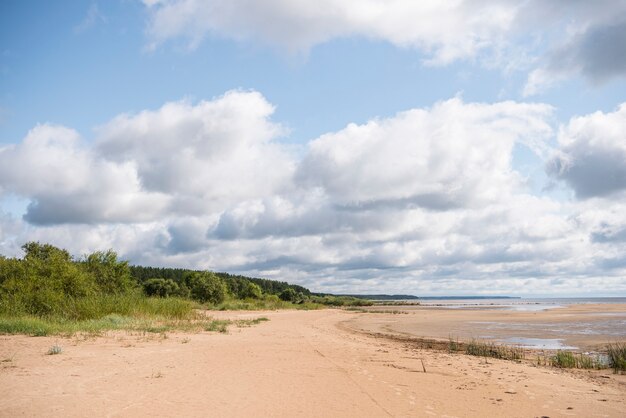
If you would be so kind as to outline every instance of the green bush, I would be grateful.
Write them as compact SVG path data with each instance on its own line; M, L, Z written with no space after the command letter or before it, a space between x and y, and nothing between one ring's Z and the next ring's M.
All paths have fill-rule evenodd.
M246 282L243 287L238 297L242 299L249 299L247 298L256 299L260 299L262 296L262 292L261 287L251 282Z
M129 266L127 261L118 261L116 252L110 250L105 251L97 251L87 256L84 262L84 266L87 272L93 275L96 284L101 292L109 294L117 294L126 293L137 286L131 276Z
M291 288L287 288L281 292L279 296L280 300L291 302L295 302L297 298L297 294L295 290Z
M209 272L193 272L186 275L184 279L186 286L190 289L191 297L196 300L202 303L208 302L214 304L219 304L225 300L227 293L227 288L225 282L213 273Z
M164 297L168 297L173 296L180 295L181 290L177 283L170 279L163 279L158 278L154 279L150 279L144 282L143 285L144 293L149 296Z
M72 261L67 251L59 249L48 244L43 245L31 242L22 246L26 254L23 260L11 259L0 260L0 281L1 285L0 296L1 300L0 311L11 314L23 313L42 316L57 315L62 315L75 300L91 296L97 293L97 288L94 278L78 265Z

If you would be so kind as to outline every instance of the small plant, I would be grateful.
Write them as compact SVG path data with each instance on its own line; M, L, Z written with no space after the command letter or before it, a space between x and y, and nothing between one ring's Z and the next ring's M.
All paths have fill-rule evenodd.
M450 353L459 351L459 342L457 337L457 340L453 340L452 336L449 336L448 348L448 352Z
M609 362L609 366L614 369L614 373L622 372L626 371L626 343L611 343L607 345L607 353Z
M60 354L63 352L63 348L61 346L54 344L56 345L51 346L47 352L47 355L55 355Z
M487 357L510 360L518 360L524 358L524 350L518 347L509 347L488 342L473 340L466 345L466 354L477 356Z
M577 354L567 351L558 350L557 352L550 360L551 365L555 367L564 368L591 369L599 369L603 366L599 360L591 356L583 354Z
M254 325L258 325L260 322L269 321L269 319L265 317L258 317L260 318L251 319L239 320L235 321L235 325L240 328L249 327L250 327Z
M231 321L227 320L211 320L206 323L203 328L206 331L214 332L227 333L228 329L227 328L231 323Z
M188 337L184 338L181 342L182 344L186 344L190 342L191 341L190 338L186 338Z

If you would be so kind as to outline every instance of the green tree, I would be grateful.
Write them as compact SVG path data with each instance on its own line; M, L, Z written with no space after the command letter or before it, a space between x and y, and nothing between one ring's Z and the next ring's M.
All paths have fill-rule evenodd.
M172 296L179 295L180 291L180 288L177 283L170 279L155 278L147 280L143 284L143 288L146 295L150 296L167 297Z
M295 290L292 288L286 288L281 292L279 296L281 300L291 302L295 302L297 298L297 294Z
M98 251L88 255L84 263L85 269L93 276L98 287L101 292L109 294L120 294L125 293L131 290L135 287L135 283L132 279L129 266L127 261L119 261L115 252L111 250L105 251Z
M191 297L203 303L208 302L215 304L223 302L227 294L227 287L223 280L211 272L191 272L186 275L184 279L186 286L190 289Z
M238 296L243 299L247 298L258 299L262 298L262 292L261 287L251 282L246 281L242 287L241 292Z
M35 242L31 242L24 245L25 256L23 260L9 260L9 264L3 263L3 267L0 272L1 277L2 298L9 302L5 305L17 311L38 315L68 314L73 302L77 299L94 294L97 289L93 277L78 266L71 258L68 252L47 244L42 245Z

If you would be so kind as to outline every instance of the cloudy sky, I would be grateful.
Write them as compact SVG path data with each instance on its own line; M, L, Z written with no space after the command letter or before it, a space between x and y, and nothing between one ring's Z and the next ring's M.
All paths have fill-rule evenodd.
M64 247L76 255L111 248L136 264L210 269L290 281L317 291L441 295L626 296L626 2L611 0L465 0L443 1L381 0L164 0L58 1L11 0L0 2L0 254L21 257L20 245L32 239Z

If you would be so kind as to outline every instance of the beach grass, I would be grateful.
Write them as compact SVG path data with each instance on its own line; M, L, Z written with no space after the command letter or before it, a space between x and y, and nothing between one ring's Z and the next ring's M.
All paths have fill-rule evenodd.
M609 367L613 368L615 373L624 372L626 371L626 343L621 343L609 343L607 346L607 352L609 363Z
M501 359L510 360L519 360L524 358L524 351L522 348L511 346L499 345L494 343L472 339L465 347L465 353L469 355Z
M460 344L458 338L456 340L451 337L453 336L449 336L448 343L448 353L457 352L460 350Z
M71 320L53 317L43 318L31 316L5 317L0 317L0 334L23 334L33 336L44 336L57 335L69 337L76 334L99 335L105 332L118 330L162 334L168 332L178 331L195 332L204 331L225 333L231 325L239 327L247 327L258 324L263 321L268 321L266 317L246 320L228 320L216 319L195 313L184 319L168 318L164 316L154 315L150 317L134 317L115 314L108 315L98 319L80 320Z
M309 310L321 309L328 307L321 304L312 302L294 303L288 301L284 301L272 295L259 299L229 299L217 304L213 304L209 303L203 306L208 310L227 311L246 310L254 311L261 310L277 310L286 309Z
M591 369L600 369L606 367L597 358L581 353L575 353L568 351L558 350L555 355L550 358L550 364L555 367L562 368Z

